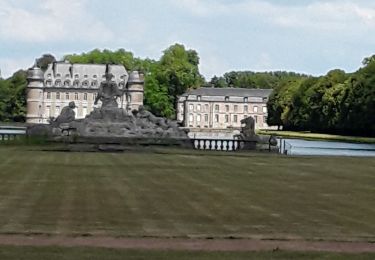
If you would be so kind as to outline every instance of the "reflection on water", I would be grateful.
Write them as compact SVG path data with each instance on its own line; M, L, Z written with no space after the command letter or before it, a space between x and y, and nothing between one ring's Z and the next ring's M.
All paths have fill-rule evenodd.
M288 155L322 155L345 156L375 156L375 144L367 144L351 143L339 142L317 141L313 141L298 139L282 139L285 140L285 148L282 143L282 151L286 150Z

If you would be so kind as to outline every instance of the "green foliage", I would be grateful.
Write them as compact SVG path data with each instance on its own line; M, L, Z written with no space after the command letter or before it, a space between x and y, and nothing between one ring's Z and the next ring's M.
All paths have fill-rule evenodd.
M26 111L26 88L27 84L25 71L21 70L13 74L13 76L8 79L0 79L0 121L9 122L7 121L23 122L25 121Z
M375 60L373 56L364 60L364 67L352 74L348 74L341 70L333 70L321 77L312 77L288 82L287 84L276 87L270 97L268 104L268 109L269 113L268 122L271 125L282 125L284 129L291 130L306 130L318 132L328 132L346 134L366 135L375 136L375 91Z
M221 77L214 76L209 83L211 86L220 88L227 87L244 88L248 88L269 89L278 87L281 84L286 81L295 80L302 78L306 78L307 76L302 74L298 74L293 72L286 72L282 71L270 72L263 72L241 71L233 71L226 73Z

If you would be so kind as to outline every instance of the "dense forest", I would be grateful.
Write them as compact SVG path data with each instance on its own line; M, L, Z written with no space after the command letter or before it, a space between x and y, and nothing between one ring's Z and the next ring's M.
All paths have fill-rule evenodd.
M363 67L353 73L346 73L341 70L333 70L328 72L326 76L302 78L285 82L276 87L270 97L268 104L268 124L282 126L284 130L305 130L317 132L375 136L375 55L363 61Z
M171 118L175 117L175 112L177 97L185 92L190 88L205 87L269 88L273 90L268 103L268 124L276 125L288 130L302 130L348 134L367 135L375 135L375 55L364 60L363 67L354 73L349 74L339 70L333 70L329 72L325 76L317 77L291 72L278 71L272 72L233 71L220 76L215 76L207 83L199 71L199 56L195 50L187 50L182 44L175 44L166 49L159 60L136 58L133 53L122 49L115 51L96 49L87 53L67 55L63 58L72 63L123 64L129 71L139 70L145 74L145 106L154 114ZM0 79L0 121L16 121L21 122L25 120L26 108L26 71L20 70L8 79ZM49 63L56 61L55 57L48 53L37 59L37 65L45 70Z

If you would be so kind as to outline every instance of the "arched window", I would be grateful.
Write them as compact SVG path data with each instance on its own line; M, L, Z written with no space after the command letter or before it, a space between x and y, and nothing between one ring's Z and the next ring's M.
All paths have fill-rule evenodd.
M52 81L51 80L47 80L46 82L46 86L49 87L53 86L52 85Z
M62 85L62 84L61 80L56 80L55 83L56 88L57 87L61 87Z
M91 83L91 87L96 87L97 85L97 81L92 81Z
M244 97L244 102L248 102L248 97Z
M70 86L70 82L71 81L68 80L64 81L64 85L65 87L69 87Z
M78 87L79 85L79 81L77 80L76 79L73 83L73 87Z
M89 82L86 80L82 82L82 86L84 87L88 87L89 86Z

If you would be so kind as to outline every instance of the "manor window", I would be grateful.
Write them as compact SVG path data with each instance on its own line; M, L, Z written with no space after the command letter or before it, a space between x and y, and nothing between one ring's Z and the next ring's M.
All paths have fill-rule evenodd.
M225 123L228 123L229 121L229 116L227 115L225 115Z
M84 93L84 100L87 100L87 93Z
M78 101L78 93L75 93L75 97L74 95L76 101L77 99Z
M234 115L233 120L236 124L238 120L238 116L236 115Z
M237 112L238 108L238 105L234 105L234 112Z
M47 99L51 99L51 92L47 92Z
M69 100L70 96L69 98L69 93L67 91L65 98L67 100Z
M229 112L229 105L227 105L225 106L226 112Z
M267 108L268 107L264 106L263 106L262 110L263 108L263 113L267 113Z
M253 112L257 113L258 111L258 107L256 106L253 107Z
M244 112L248 112L248 106L246 104L244 107Z
M215 111L218 112L219 110L219 105L215 105Z
M197 111L200 112L201 110L201 105L199 103L197 106Z
M56 92L56 99L60 99L60 92Z

